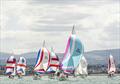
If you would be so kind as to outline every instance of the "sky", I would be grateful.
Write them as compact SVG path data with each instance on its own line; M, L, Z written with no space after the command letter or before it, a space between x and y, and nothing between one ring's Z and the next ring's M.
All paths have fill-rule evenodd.
M73 25L75 25L75 28L76 34L80 39L84 45L85 51L100 50L120 48L120 7L119 9L120 4L120 0L0 0L0 52L4 52L11 53L19 54L24 53L38 51L42 46L43 41L45 40L46 42L46 46L49 50L52 46L54 48L55 52L64 52L65 50L68 38L70 36Z

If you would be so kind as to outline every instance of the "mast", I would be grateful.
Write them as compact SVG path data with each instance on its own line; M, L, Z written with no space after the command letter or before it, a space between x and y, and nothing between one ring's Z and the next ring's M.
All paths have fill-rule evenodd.
M75 28L73 24L72 33L73 34L77 33L75 32Z
M45 47L45 39L43 42L43 47Z

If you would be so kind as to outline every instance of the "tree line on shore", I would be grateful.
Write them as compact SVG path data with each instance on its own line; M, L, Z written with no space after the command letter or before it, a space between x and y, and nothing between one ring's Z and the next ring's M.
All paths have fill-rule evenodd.
M103 74L107 73L107 65L104 65L98 64L96 65L88 65L88 74ZM26 75L32 75L33 74L33 70L34 66L33 65L29 65L27 66ZM5 66L6 65L0 65L0 75L5 75L5 68L6 70ZM120 73L120 64L119 64L116 66L117 68L116 67L117 71L116 73Z

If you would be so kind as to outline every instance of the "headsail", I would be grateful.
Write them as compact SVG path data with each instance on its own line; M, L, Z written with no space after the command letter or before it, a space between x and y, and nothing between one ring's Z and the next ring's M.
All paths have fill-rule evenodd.
M79 64L75 71L75 75L87 75L88 74L87 70L87 66L88 64L86 59L83 55L79 62Z
M114 59L112 55L109 56L108 67L108 74L115 73L116 71L115 63Z
M50 63L49 67L48 72L56 72L56 71L59 66L59 60L57 56L54 52L53 48L51 48L50 55Z
M16 75L16 60L14 56L10 56L7 61L6 68L6 74L11 75Z
M66 73L73 73L76 67L78 66L80 58L82 55L84 51L83 45L82 44L78 37L73 33L74 29L74 28L73 26L72 35L69 37L66 49L64 55L61 65L61 69Z
M24 57L20 57L17 64L17 74L25 75L26 65L26 59Z
M45 73L49 66L50 62L50 53L47 48L43 47L39 50L37 57L36 63L34 69L35 72L41 73ZM44 45L45 45L45 44L44 43Z

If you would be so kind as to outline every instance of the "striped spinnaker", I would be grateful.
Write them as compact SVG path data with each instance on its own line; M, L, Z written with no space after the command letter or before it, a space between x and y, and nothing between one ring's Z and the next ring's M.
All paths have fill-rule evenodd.
M7 61L6 68L6 74L9 75L16 75L16 60L14 56L10 56Z
M67 45L63 59L61 63L61 69L66 73L73 73L76 67L78 66L80 58L83 54L84 50L84 48L81 42L78 37L74 34L73 34L69 37Z
M17 74L20 74L25 75L26 73L25 74L26 68L26 59L24 57L20 57L17 64Z
M47 70L49 66L50 62L50 52L47 50L49 49L47 49L43 47L43 48L40 49L38 53L36 63L34 69L35 72L42 73L46 73Z
M59 61L58 57L55 53L53 49L54 48L51 48L50 55L50 64L48 69L48 73L52 73L56 72L59 67Z

